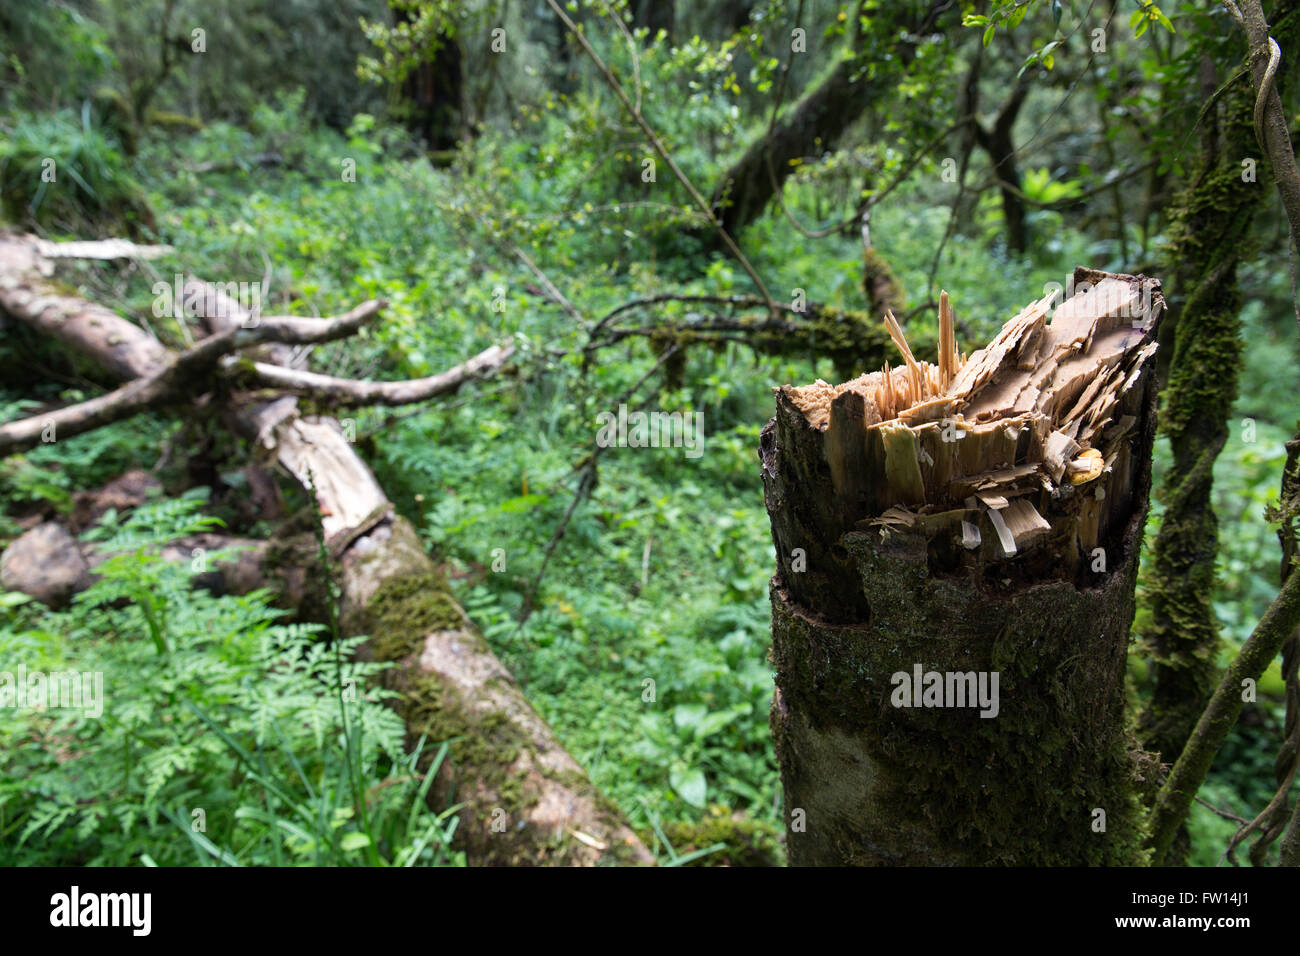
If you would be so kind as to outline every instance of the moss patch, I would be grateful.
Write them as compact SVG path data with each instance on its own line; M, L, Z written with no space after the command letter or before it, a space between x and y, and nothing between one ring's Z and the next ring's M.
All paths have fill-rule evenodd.
M726 849L700 858L684 865L708 867L757 867L780 866L785 862L778 831L769 823L745 817L737 818L728 807L714 804L709 807L703 819L696 823L673 822L665 824L662 829L677 855L683 855L721 843Z
M424 636L433 631L463 628L464 624L461 610L449 593L445 579L436 572L429 570L397 577L386 581L371 598L362 612L361 630L370 635L374 659L382 661L397 660L419 651Z

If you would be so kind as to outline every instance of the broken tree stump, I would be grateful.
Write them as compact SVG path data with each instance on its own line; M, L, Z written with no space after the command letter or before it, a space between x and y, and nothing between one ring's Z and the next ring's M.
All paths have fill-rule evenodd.
M770 587L776 690L770 717L784 788L791 865L1084 865L1137 863L1142 853L1134 742L1126 730L1124 674L1155 427L1154 326L1165 308L1158 280L1078 269L1073 294L1052 312L1053 294L1027 307L968 360L958 352L946 293L941 300L938 361L920 362L890 318L903 363L834 387L824 382L776 390L777 414L762 432L760 459L778 567Z

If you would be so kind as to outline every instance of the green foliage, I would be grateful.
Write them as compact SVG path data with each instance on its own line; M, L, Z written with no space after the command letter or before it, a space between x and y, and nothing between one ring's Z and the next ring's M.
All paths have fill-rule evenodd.
M39 445L24 455L10 456L0 461L0 498L11 507L49 507L65 515L72 509L74 491L99 487L128 469L142 466L139 456L141 447L161 448L176 425L159 416L143 415L128 422L119 423L81 435ZM32 415L39 404L26 399L5 400L12 393L0 392L0 422ZM67 390L60 395L66 401L78 401L88 397L79 390Z
M10 117L0 116L0 204L5 216L15 223L35 224L70 233L137 229L151 222L151 213L117 143L94 124L88 104L80 110L41 115L23 113Z
M74 4L11 3L0 8L0 109L57 109L75 104L116 65L104 26Z
M384 665L353 662L350 653L363 638L321 641L319 626L281 624L264 591L241 597L217 597L190 589L190 566L165 562L156 553L161 543L211 528L213 521L200 515L201 494L143 506L121 524L102 524L94 538L110 557L98 567L99 580L66 611L52 612L6 598L0 620L0 658L36 672L74 672L101 689L79 699L80 708L24 706L0 708L0 747L4 781L0 786L0 845L8 863L119 865L375 864L438 865L459 859L447 848L456 820L428 810L425 801L433 772L416 773L419 752L405 754L403 725L366 684ZM356 798L357 779L369 787Z

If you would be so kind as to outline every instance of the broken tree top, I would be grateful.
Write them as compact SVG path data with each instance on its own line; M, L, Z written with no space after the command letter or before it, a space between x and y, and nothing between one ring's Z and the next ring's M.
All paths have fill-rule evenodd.
M1146 414L1143 396L1155 346L1152 329L1164 306L1158 279L1077 270L1073 295L1053 310L1056 291L1029 305L1004 325L991 343L968 358L958 350L948 295L940 296L938 360L933 363L915 357L892 313L884 319L903 361L834 387L823 381L778 390L824 438L824 449L839 510L848 524L862 519L884 531L920 526L929 537L950 532L966 549L986 548L991 557L1014 555L1054 530L1075 534L1085 555L1103 538L1118 496L1127 500L1135 476L1130 454L1131 438Z

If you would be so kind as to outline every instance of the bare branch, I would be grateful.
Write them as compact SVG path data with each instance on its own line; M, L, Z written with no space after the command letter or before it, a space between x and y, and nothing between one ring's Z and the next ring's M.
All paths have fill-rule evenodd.
M1250 46L1249 59L1253 82L1257 93L1253 116L1256 137L1272 167L1276 186L1288 219L1290 233L1289 256L1294 243L1300 242L1300 175L1290 137L1287 115L1276 88L1276 75L1281 56L1280 46L1269 34L1270 29L1259 0L1241 0L1239 6L1230 0L1225 0L1225 5L1245 32ZM1300 325L1300 305L1296 305L1296 322Z
M24 451L42 442L77 435L132 416L148 408L167 403L209 387L209 377L220 359L239 348L269 340L305 342L328 341L352 334L363 323L378 313L381 303L367 302L341 318L315 322L313 327L305 328L285 319L267 320L254 328L233 327L202 340L193 347L166 360L160 368L102 396L54 411L0 425L0 457Z
M507 343L490 347L462 364L436 375L420 379L389 382L370 382L325 375L258 362L253 364L252 371L259 383L302 396L307 396L336 407L375 405L395 406L419 402L454 391L467 381L496 373L514 353L514 346Z
M238 327L237 348L268 342L286 345L318 344L351 336L376 317L386 304L386 300L370 300L337 317L319 319L294 316L272 316L247 320L256 324Z
M152 259L164 257L175 252L173 247L165 245L140 245L126 240L113 238L105 240L95 241L54 242L38 238L35 243L40 255L50 259L63 258L105 260L128 259Z

